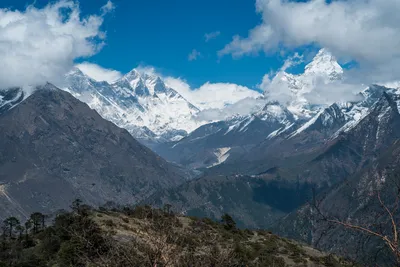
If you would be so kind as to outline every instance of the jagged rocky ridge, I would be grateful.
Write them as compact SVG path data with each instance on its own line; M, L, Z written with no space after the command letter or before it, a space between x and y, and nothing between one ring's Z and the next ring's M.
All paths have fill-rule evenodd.
M112 121L117 125L128 130L134 137L148 144L174 140L178 140L204 123L193 118L200 111L173 89L165 85L159 76L139 72L135 69L130 72L112 84L96 81L84 74L79 69L75 69L66 75L66 90L98 112L106 119Z
M343 70L330 53L323 49L317 55L312 62L305 67L305 72L300 75L294 75L281 71L271 82L272 86L283 87L290 91L290 101L284 105L276 101L267 101L270 97L267 92L264 97L266 102L264 109L248 116L237 117L227 120L204 125L194 131L184 138L174 142L164 143L154 147L155 151L170 161L196 168L224 167L218 165L247 165L250 169L261 160L265 162L266 154L275 154L275 158L281 158L290 153L299 154L314 147L318 147L329 141L334 139L341 133L347 131L356 125L368 112L371 107L382 95L385 91L396 96L400 92L396 89L391 89L376 85L372 85L365 89L360 88L360 93L351 101L334 103L329 106L309 103L307 96L311 92L313 87L323 84L340 85ZM281 153L276 154L276 149L279 145ZM247 172L252 175L258 172ZM283 140L285 145L280 147ZM236 166L235 171L240 170Z
M208 168L239 160L258 147L260 143L270 143L280 138L290 136L297 144L303 131L317 133L313 140L318 144L350 128L360 120L385 89L372 86L363 91L351 102L335 103L329 107L310 103L309 96L313 88L328 84L339 85L344 71L328 50L321 49L312 62L307 65L303 74L294 75L281 70L271 82L271 87L282 88L289 92L287 102L283 105L276 101L268 100L275 97L266 92L263 97L265 101L264 109L246 116L236 116L226 120L214 122L199 121L196 117L199 110L173 89L166 86L162 79L156 75L133 70L113 84L95 81L76 69L66 76L67 85L65 89L97 111L105 118L128 130L137 139L168 160L192 168ZM312 131L312 129L320 127L322 131ZM261 150L265 151L263 145Z
M328 51L322 49L316 56L312 62L306 66L304 74L300 75L294 75L281 71L272 81L271 86L288 88L292 95L289 104L285 103L286 108L269 100L270 96L266 93L263 97L266 103L264 110L245 116L237 116L217 123L213 122L204 128L214 128L223 127L217 132L208 134L201 139L221 139L221 133L230 131L233 137L223 138L234 141L225 143L223 147L218 145L208 146L202 151L190 147L184 150L194 150L184 153L184 158L193 158L187 153L198 154L199 158L181 161L181 152L179 147L184 147L188 140L200 137L199 132L210 132L202 129L196 132L193 131L210 122L199 120L196 116L200 111L173 89L168 87L161 78L153 74L134 69L116 82L112 83L94 81L77 69L70 72L66 77L66 84L65 89L97 111L105 118L128 130L133 136L170 160L179 163L188 163L193 167L208 167L222 163L227 156L227 150L248 149L242 145L244 139L252 139L251 145L256 144L264 137L262 133L268 134L284 126L289 126L293 120L301 122L309 119L320 110L321 106L308 103L306 97L312 87L321 83L331 83L340 80L343 70ZM260 133L246 136L238 131ZM185 136L189 137L181 144L175 144ZM195 146L201 146L198 142Z

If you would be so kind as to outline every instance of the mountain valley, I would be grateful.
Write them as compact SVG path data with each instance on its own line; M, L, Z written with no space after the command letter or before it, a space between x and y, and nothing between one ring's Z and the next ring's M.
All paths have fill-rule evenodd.
M271 229L281 235L302 241L320 249L362 262L367 254L373 253L377 262L390 256L378 240L374 240L361 250L353 244L362 236L337 226L332 227L320 221L312 204L317 198L322 213L338 217L344 221L359 222L372 227L376 218L381 218L384 229L390 229L380 212L380 207L371 196L379 189L388 204L397 201L389 194L398 183L398 169L400 129L400 89L371 85L360 89L351 100L334 102L329 105L315 104L309 96L312 88L320 86L340 86L343 70L327 50L322 49L306 67L303 74L293 75L281 70L271 81L272 86L288 88L290 98L285 102L276 100L271 93L265 93L256 100L263 102L262 108L251 114L232 116L225 120L203 121L197 117L202 111L165 83L161 77L134 69L113 83L95 81L77 68L67 74L61 90L50 83L44 86L6 89L0 92L0 124L3 130L0 135L0 204L1 218L12 216L25 218L33 211L53 214L60 209L66 209L76 197L95 207L108 203L112 205L129 205L144 204L161 208L170 205L175 213L187 216L208 217L217 220L226 213L230 214L240 226L255 229Z
M2 0L0 6L0 261L0 267L382 267L400 267L400 44L400 0L304 0L190 1L54 0L50 1Z

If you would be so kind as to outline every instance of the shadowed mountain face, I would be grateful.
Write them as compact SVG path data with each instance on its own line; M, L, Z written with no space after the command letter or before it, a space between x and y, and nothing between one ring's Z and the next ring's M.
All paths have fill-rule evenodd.
M378 198L378 191L382 200L390 211L394 211L394 220L399 221L396 197L398 193L400 181L400 140L397 140L373 162L330 190L316 196L318 211L314 205L307 204L276 223L272 231L308 243L323 250L349 257L361 263L365 266L372 266L369 264L377 262L376 266L397 266L392 255L384 242L378 238L335 224L328 223L322 219L322 215L327 217L367 228L382 234L391 238L393 235L390 218L383 208Z
M62 208L67 208L73 199L80 198L88 204L96 205L111 201L127 203L135 203L159 189L163 189L180 184L183 180L179 170L136 141L128 132L101 118L98 113L66 92L49 84L37 90L28 98L12 109L4 112L0 117L0 217L6 217L14 214L26 215L30 212L39 210L49 212Z
M261 175L274 169L277 176L293 180L312 181L320 184L326 182L333 184L347 177L373 160L400 136L400 117L397 106L398 96L394 94L382 93L368 109L363 118L347 128L343 127L352 120L345 120L342 111L334 104L319 114L309 123L302 126L294 125L287 131L271 138L266 139L245 154L237 157L233 155L222 164L209 170L210 173L219 174L239 173L251 175Z
M218 220L225 213L232 215L240 227L260 228L264 229L273 224L280 218L290 212L295 210L299 205L303 204L309 199L312 185L307 183L303 184L290 183L281 181L273 181L258 177L253 177L241 175L227 176L218 175L220 176L207 176L187 182L176 188L167 189L152 196L143 203L161 207L167 204L172 204L175 212L186 214L191 216L208 217Z
M225 212L229 213L244 226L267 228L275 224L283 216L296 211L311 200L314 188L316 194L330 192L342 184L346 184L349 179L361 171L365 170L387 152L400 137L400 116L396 103L396 95L382 94L380 99L371 107L368 114L349 130L337 136L333 139L324 139L327 134L333 135L339 126L333 125L330 131L316 127L308 129L296 136L287 138L283 137L269 144L265 142L251 152L260 151L260 153L249 153L248 157L259 160L222 164L216 168L209 169L203 177L185 184L175 189L169 189L162 193L152 197L149 202L160 206L171 202L176 210L191 215L199 215L217 218ZM310 230L303 227L296 229L293 225L299 226L303 217L306 223L310 223L308 215L298 218L292 214L295 219L287 217L286 223L282 223L280 233L310 242ZM341 202L343 198L337 197L338 207L345 210L354 208L348 202ZM244 174L243 170L248 171L249 176ZM330 249L327 244L323 249ZM263 154L262 147L267 151ZM342 125L339 119L337 124Z
M391 236L391 228L388 222L388 218L377 198L377 191L379 191L383 200L391 210L395 210L396 196L400 178L399 174L400 152L400 115L396 103L396 97L384 93L382 98L372 107L370 113L353 128L330 147L325 152L315 159L316 166L324 167L335 166L328 178L339 172L340 166L349 173L343 176L344 180L329 190L317 195L317 202L320 210L325 215L378 231L383 231L385 235ZM385 245L379 240L355 231L347 230L337 225L326 224L315 211L315 207L307 205L292 213L275 226L274 230L278 233L308 242L322 249L350 257L368 265L372 262L378 261L380 266L395 266L389 263L390 257Z

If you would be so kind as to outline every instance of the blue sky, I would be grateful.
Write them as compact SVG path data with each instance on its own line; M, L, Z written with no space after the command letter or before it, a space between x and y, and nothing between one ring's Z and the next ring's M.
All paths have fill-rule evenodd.
M115 10L106 16L102 27L107 33L106 45L97 55L85 60L108 68L119 70L124 73L139 65L150 65L155 67L164 74L182 78L195 88L208 81L213 82L227 82L240 84L253 88L261 81L263 76L271 70L279 68L282 64L282 58L277 54L267 56L261 52L259 56L250 56L234 59L229 55L219 58L217 52L232 40L232 36L237 34L246 36L249 30L261 22L261 16L255 11L255 1L249 0L204 0L200 1L174 0L167 1L163 0L114 0ZM88 14L98 13L100 8L107 1L101 0L81 0L80 4L83 15ZM2 0L1 6L22 9L28 4L23 0ZM189 61L188 57L194 48L201 54L196 60ZM205 34L214 32L221 33L213 39L206 42ZM46 5L47 1L37 0L35 6L40 7Z
M126 72L139 64L144 65L150 65L160 69L164 74L183 78L189 82L193 87L197 87L206 82L231 82L252 87L259 83L265 73L271 68L276 69L281 63L274 57L247 57L239 59L233 59L229 56L219 59L216 52L223 48L225 44L229 43L235 34L246 35L248 30L260 22L260 17L255 11L254 1L248 0L209 0L197 1L177 0L167 1L163 0L129 1L115 0L116 10L107 20L105 24L108 35L106 48L90 60L100 65ZM189 61L188 56L194 49L202 54L195 60ZM219 36L206 42L205 33L220 32Z
M74 62L86 61L125 73L138 66L153 66L164 76L182 78L193 88L198 88L205 83L230 83L256 88L271 71L279 70L286 60L297 52L304 56L304 62L290 71L299 72L320 47L326 47L341 62L352 62L351 66L356 66L348 77L355 82L367 84L374 82L400 80L400 25L398 17L400 10L400 0L390 0L351 1L345 0L328 1L318 0L285 1L281 0L146 0L111 0L115 8L111 13L100 11L108 0L80 0L81 17L95 15L94 20L87 24L84 20L64 21L54 25L48 24L46 19L54 17L60 10L53 6L67 6L74 11L78 10L76 6L71 6L72 0L58 0L57 5L47 6L48 1L36 0L35 5L38 9L25 11L19 20L8 8L24 11L27 5L33 3L25 0L1 0L0 10L9 22L0 26L0 52L6 72L0 75L0 86L22 83L21 75L25 75L26 83L40 82L45 79L52 81L64 74L66 69L71 68ZM101 31L107 32L106 44L98 53L94 53L96 46L89 38L101 38ZM204 35L219 31L219 35L207 42ZM195 48L197 56L190 60L189 56ZM37 68L24 69L34 63ZM27 31L20 31L22 25Z

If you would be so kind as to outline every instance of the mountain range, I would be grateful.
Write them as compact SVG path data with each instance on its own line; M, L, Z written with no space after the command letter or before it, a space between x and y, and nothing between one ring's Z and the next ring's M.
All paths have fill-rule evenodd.
M90 106L106 119L127 130L137 139L150 147L168 159L180 163L180 159L175 156L175 152L181 154L178 150L182 146L180 142L185 143L194 138L201 139L213 138L214 134L219 135L223 134L225 139L230 139L230 137L225 138L225 134L232 135L234 140L253 139L250 144L256 144L262 137L248 138L242 132L249 132L254 133L258 131L263 135L272 133L284 126L288 127L295 121L303 122L309 119L325 106L307 102L311 89L321 84L333 83L341 80L343 70L330 53L322 48L310 64L306 66L303 74L294 75L281 70L272 80L270 86L278 91L282 89L285 93L274 94L268 91L258 98L265 103L259 110L252 114L231 117L221 121L205 121L198 115L202 110L191 103L175 90L166 85L162 78L153 73L138 69L134 69L113 83L95 81L77 68L66 75L66 80L62 88ZM200 161L207 161L202 163L197 159L193 162L192 167L208 167L221 163L221 153L223 158L226 151L242 146L243 140L238 143L225 142L224 147L217 145L206 151L194 151L194 153L202 155ZM187 153L183 154L185 165L187 162ZM282 99L283 97L286 103L280 103ZM207 136L200 136L204 132ZM209 131L214 128L216 132Z
M112 121L117 125L126 129L137 139L149 143L153 142L155 143L178 140L187 135L187 134L206 122L197 121L195 116L200 110L189 102L176 91L166 85L160 77L152 74L147 74L134 69L120 79L111 84L104 82L99 82L92 79L76 68L66 75L66 85L64 89L94 109L106 119Z
M90 205L97 206L109 201L121 204L149 204L162 207L171 204L175 212L193 216L206 216L217 219L227 212L234 217L240 227L269 228L281 235L300 240L321 249L362 261L367 253L381 259L389 256L376 239L364 248L363 254L353 243L360 236L339 227L329 227L316 218L312 202L317 199L322 212L349 221L373 227L377 220L382 221L386 232L390 233L374 197L376 191L382 191L386 203L396 203L395 198L391 196L398 183L398 171L400 132L400 90L379 85L362 86L344 100L318 101L319 89L327 87L333 89L342 87L345 71L327 50L322 49L305 68L304 73L293 75L283 69L271 80L267 91L256 100L263 105L251 114L232 116L224 120L208 121L199 119L203 109L196 107L156 75L135 69L113 83L95 81L76 68L67 74L60 89L50 84L35 87L9 88L0 91L0 147L0 214L25 216L32 211L54 212L59 209L66 209L73 199L80 198Z
M147 140L156 139L162 142L179 140L210 121L202 121L196 116L200 110L208 106L203 104L201 109L188 101L174 89L167 86L162 78L153 73L138 69L134 69L124 76L111 84L107 82L98 82L86 75L77 68L67 74L65 84L61 87L97 111L104 117L120 126L128 129L135 138ZM315 113L318 108L308 103L305 97L314 84L321 81L328 82L340 80L343 70L328 51L322 49L315 57L313 61L306 66L304 74L300 75L293 75L282 71L277 74L271 83L274 87L288 87L291 94L288 109L297 118L308 118ZM267 105L270 100L267 92L262 97ZM234 117L227 120L236 123L238 118ZM279 112L279 110L269 110L269 112Z
M230 156L222 163L205 170L203 177L157 193L149 199L149 203L162 206L167 203L174 203L177 211L188 215L218 217L225 212L229 212L242 225L257 228L269 228L282 235L309 243L323 250L353 258L367 266L371 262L379 262L379 266L390 266L392 258L385 244L380 240L364 234L324 223L311 204L314 198L318 199L320 210L328 216L383 232L388 236L392 235L389 219L379 203L376 195L379 191L390 210L396 210L399 180L398 171L400 129L399 96L397 90L378 86L371 86L362 93L366 97L362 101L343 106L334 104L320 111L311 119L305 123L294 122L292 126L266 136L265 140L245 150L230 151ZM354 118L347 114L358 114Z
M214 167L223 163L234 165L241 164L249 160L254 164L260 154L269 153L274 150L265 148L273 144L278 145L280 140L291 139L285 145L307 142L301 138L307 138L310 144L314 142L321 144L352 128L367 114L370 107L381 97L383 92L387 90L390 94L398 95L400 91L396 89L391 89L376 85L372 85L366 88L362 88L347 101L333 102L329 104L315 104L309 96L319 86L325 86L340 87L343 70L330 53L323 48L315 57L312 62L307 65L303 74L295 75L281 71L271 80L271 87L276 91L283 92L284 96L273 96L269 91L264 94L263 99L265 103L263 108L259 111L249 115L236 117L226 120L203 125L185 137L177 141L159 144L153 148L158 154L171 161L196 168L207 168ZM286 149L292 153L300 147L291 147ZM286 102L277 101L278 98ZM314 137L309 136L309 132Z

